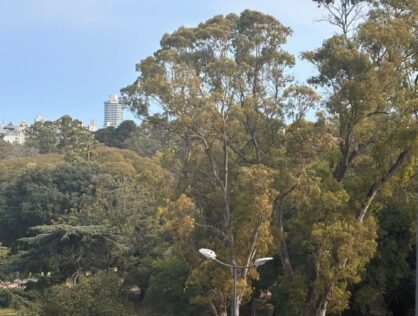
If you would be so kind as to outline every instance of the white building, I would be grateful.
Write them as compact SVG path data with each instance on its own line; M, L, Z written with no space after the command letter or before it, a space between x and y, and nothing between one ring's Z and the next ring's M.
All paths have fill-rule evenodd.
M25 141L25 135L23 131L17 131L10 133L6 134L3 138L3 140L12 144L16 144L23 145Z
M26 121L22 121L19 125L14 125L11 123L5 126L1 126L0 129L0 133L3 137L3 140L10 143L23 145L25 141L25 129L29 126L27 122Z
M98 129L94 121L95 120L91 120L87 126L86 127L89 131L94 132L96 132Z
M39 115L37 115L34 122L36 123L37 122L44 123L45 122L45 118Z
M108 101L104 102L104 127L108 127L111 126L116 127L120 125L123 121L123 107L122 103L119 102L118 95L111 95Z

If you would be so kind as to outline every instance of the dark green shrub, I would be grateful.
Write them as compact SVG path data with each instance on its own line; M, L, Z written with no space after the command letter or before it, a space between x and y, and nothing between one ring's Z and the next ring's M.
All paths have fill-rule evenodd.
M11 290L5 289L0 289L0 308L3 308L8 307L11 305L12 301L12 295L10 291Z
M79 283L71 287L65 284L54 286L46 291L41 302L41 315L46 316L57 316L55 315L66 316L74 315L81 316L85 315L92 316L96 316L133 315L133 305L123 297L120 290L120 280L116 273L110 271L108 272L102 272L88 277L86 276L82 277Z

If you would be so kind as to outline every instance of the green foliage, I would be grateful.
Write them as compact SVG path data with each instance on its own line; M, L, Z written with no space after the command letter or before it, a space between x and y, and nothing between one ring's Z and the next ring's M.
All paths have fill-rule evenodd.
M137 204L128 211L140 214L146 213L151 216L155 213L156 204L164 198L169 193L171 185L167 174L151 160L138 157L134 152L108 149L98 151L97 163L60 164L56 167L51 166L38 168L34 166L29 168L22 166L23 172L0 195L0 225L2 229L0 233L0 240L10 245L18 238L24 236L28 228L36 225L49 224L61 221L69 215L79 217L79 221L75 221L75 225L82 222L83 214L94 211L101 222L97 223L89 222L95 224L105 223L109 225L115 225L108 216L117 214L125 220L128 215L119 209L122 204L128 213L127 201ZM153 187L160 188L153 193ZM129 177L134 177L132 181Z
M165 118L158 114L154 114L154 115L142 121L140 126L124 141L124 147L132 150L136 152L141 156L150 157L154 156L158 152L162 152L171 147L172 148L178 150L181 144L176 137L177 136L170 131L170 124L167 118Z
M127 250L124 238L116 234L111 228L104 226L73 226L62 224L31 227L31 231L35 236L20 239L22 253L11 264L19 271L23 272L46 273L54 271L61 280L74 276L81 271L92 271L109 267L114 267L118 266L118 260Z
M356 312L365 312L371 309L377 305L379 301L384 301L388 309L394 312L394 315L404 315L414 308L414 297L415 237L416 198L413 195L414 181L410 181L409 186L410 190L406 191L400 188L394 191L395 198L387 204L378 215L379 222L377 254L371 261L367 267L367 270L361 283L353 289L352 309Z
M36 122L30 126L26 133L27 135L26 146L36 148L41 154L57 152L74 152L88 159L92 158L97 145L94 139L94 135L85 128L82 125L81 121L73 120L70 116L66 115L55 121Z
M113 147L124 148L125 147L124 143L131 135L137 131L136 123L130 120L127 120L122 122L119 126L115 128L113 127L109 127L101 129L95 132L95 136L98 141L103 144L107 146Z
M9 153L12 149L13 145L5 141L0 137L0 159L4 159L8 157L8 151Z
M92 316L135 315L132 304L125 299L121 293L121 280L115 272L109 271L104 271L88 276L82 276L78 284L71 286L65 284L53 286L53 287L44 292L40 310L40 315L51 316L61 315L66 316L87 315Z
M301 121L305 113L319 99L310 88L296 86L286 72L294 63L294 57L281 49L291 31L271 16L253 11L247 10L238 15L217 16L192 28L181 27L174 33L164 35L161 41L161 49L138 64L139 77L134 83L123 90L125 101L136 114L143 116L157 128L161 126L176 140L156 155L164 166L177 175L177 192L173 199L159 210L165 227L173 242L173 250L191 265L196 284L200 284L203 293L191 301L197 304L207 304L221 313L230 299L225 295L229 286L220 270L207 270L217 281L205 286L201 280L204 276L199 273L200 265L195 259L196 244L204 246L211 244L216 251L226 255L228 261L235 260L242 265L251 262L256 254L262 256L273 249L273 240L269 222L272 211L274 171L259 164L264 163L270 165L270 152L275 138L286 118ZM257 273L252 269L241 276L239 296L247 298L251 290L250 281L257 278ZM169 124L161 124L148 115L148 110L155 102L162 107L161 118L169 118Z
M88 196L94 195L94 188L92 185L92 176L98 172L97 166L85 164L86 165L76 165L64 164L55 168L30 168L17 179L16 183L7 188L5 192L4 210L0 222L2 229L0 233L0 239L8 244L12 244L18 238L24 236L28 228L32 226L51 223L58 220L72 210L79 210Z
M350 294L346 288L347 283L357 283L361 281L361 272L363 272L366 264L375 251L376 247L375 238L376 238L375 225L371 219L364 225L359 223L337 222L330 224L319 224L315 226L312 232L312 239L313 243L317 249L314 256L316 278L313 287L315 290L314 295L321 294L329 290L333 298L329 308L330 312L344 310L348 305ZM332 283L332 289L324 289L323 287L327 288Z
M9 249L5 247L4 248L0 242L0 261L7 257L8 253L9 253Z
M20 251L7 258L3 266L4 275L13 278L18 274L22 275L44 273L33 287L36 292L69 278L76 280L83 272L116 267L121 271L136 269L141 272L141 281L132 285L140 286L142 292L148 285L148 280L153 272L153 261L161 256L167 246L162 235L162 227L156 213L157 207L171 194L172 188L171 176L152 160L140 157L132 151L112 148L98 148L96 162L63 162L63 157L55 155L43 155L43 160L38 161L38 157L10 161L5 159L0 165L4 169L1 194L4 198L4 204L1 208L2 241L15 245ZM33 302L15 305L24 314L29 314L31 307L35 312L37 304L44 298L38 298ZM17 238L24 236L28 229L31 236L16 242Z
M42 315L83 315L130 314L119 291L120 280L113 274L95 272L116 267L121 274L129 273L124 285L139 287L145 299L140 305L140 312L161 315L182 315L225 314L230 305L231 277L229 270L199 256L197 248L212 248L221 260L247 266L257 257L275 255L275 260L260 269L241 269L238 275L238 305L252 304L258 314L275 307L275 314L304 316L349 313L356 315L370 311L379 305L395 313L409 313L413 306L414 242L415 201L411 181L415 173L418 149L417 104L417 49L416 26L418 8L415 1L368 1L369 8L360 1L343 0L337 1L317 0L329 13L326 19L342 31L325 40L320 48L302 55L318 68L308 83L321 88L322 99L307 85L294 83L288 71L296 60L282 48L292 31L271 16L247 9L239 15L216 16L194 27L183 27L162 37L160 49L136 65L139 73L136 81L122 90L125 103L143 120L140 126L129 120L117 127L99 130L95 136L104 146L98 146L91 134L82 129L80 123L66 116L54 122L36 123L29 132L28 144L42 153L60 153L11 160L7 157L21 154L0 142L6 152L0 162L0 241L13 250L0 247L0 260L11 269L10 278L17 273L42 273L36 288L45 290L45 296L26 305L42 309ZM61 284L48 289L51 285L72 276L75 284L81 275L80 283L71 287ZM316 122L305 120L305 114L315 108L319 109ZM149 116L149 109L160 106L160 113ZM357 19L364 8L370 9L363 19ZM21 250L17 254L16 241L19 237ZM82 273L93 272L93 276L87 277Z
M192 315L196 314L198 310L190 305L190 300L194 291L192 286L188 285L187 282L188 276L190 272L185 262L178 258L172 256L168 256L156 262L154 268L154 275L151 277L149 286L146 293L145 303L154 311L159 315Z
M12 295L8 289L0 289L0 308L5 308L10 306L12 302Z
M291 302L307 315L329 311L339 312L347 308L350 295L348 285L360 282L365 267L374 254L376 245L376 224L370 209L380 209L392 178L406 168L416 150L417 129L413 122L413 87L410 83L413 64L398 56L411 56L413 27L407 17L402 42L393 45L385 36L376 36L376 17L382 20L379 32L385 32L387 15L377 13L385 8L376 4L367 21L350 37L351 14L359 8L357 1L341 1L341 6L325 1L333 20L344 32L327 39L321 49L303 55L318 67L318 72L309 82L329 90L329 97L324 100L327 117L313 124L303 119L305 113L317 103L318 97L309 87L292 85L284 70L295 63L293 57L279 49L291 31L269 16L248 10L239 15L217 16L193 28L180 28L172 34L166 34L161 41L161 49L138 64L139 78L123 90L126 101L137 114L147 117L147 109L155 103L160 105L164 116L171 119L168 129L179 136L183 143L175 149L167 148L158 155L162 163L169 160L171 169L178 174L178 196L159 210L166 229L187 262L191 262L193 279L196 284L204 284L205 276L198 272L202 267L196 264L190 251L196 248L195 244L210 245L218 253L245 264L251 261L255 252L260 255L273 251L277 242L286 277L281 291L300 300ZM192 302L209 304L219 311L225 310L225 295L229 286L223 282L211 282L209 287L201 287L205 295L196 297ZM249 290L248 283L257 278L257 273L251 270L244 275L240 294L243 299ZM382 52L388 48L389 56L372 51L378 48ZM288 253L294 258L292 270ZM221 273L211 277L221 280ZM343 18L337 22L338 10ZM288 228L284 232L284 220Z

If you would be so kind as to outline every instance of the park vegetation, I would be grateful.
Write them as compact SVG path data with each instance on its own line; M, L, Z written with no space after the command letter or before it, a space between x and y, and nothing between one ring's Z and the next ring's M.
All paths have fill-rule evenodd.
M236 315L371 315L376 312L406 316L414 310L416 176L418 151L417 41L418 3L413 0L358 1L354 0L317 0L318 5L326 9L326 20L337 27L338 32L316 49L301 55L317 69L306 83L296 82L290 73L297 59L283 48L292 31L268 14L247 10L242 13L216 16L194 27L183 27L162 37L159 50L137 64L138 78L122 90L123 102L142 121L138 127L133 121L125 121L119 127L102 129L93 134L69 116L32 125L24 147L0 143L0 285L20 280L25 286L0 288L0 307L14 308L21 315L228 315L231 301L231 271L201 256L198 248L211 248L224 261L249 266L256 258L270 256L275 259L262 267L239 270Z

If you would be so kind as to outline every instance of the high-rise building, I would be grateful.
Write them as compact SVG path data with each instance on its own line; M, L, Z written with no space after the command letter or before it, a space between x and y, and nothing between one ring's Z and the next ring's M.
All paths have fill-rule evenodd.
M98 129L94 121L95 120L90 120L89 124L85 127L90 131L93 132L96 132Z
M108 101L104 102L104 127L108 127L111 126L116 127L120 125L122 123L123 119L123 107L122 103L119 102L118 95L111 95Z

